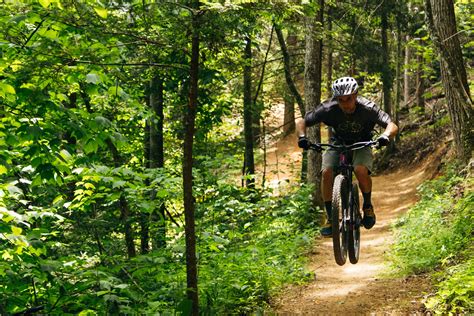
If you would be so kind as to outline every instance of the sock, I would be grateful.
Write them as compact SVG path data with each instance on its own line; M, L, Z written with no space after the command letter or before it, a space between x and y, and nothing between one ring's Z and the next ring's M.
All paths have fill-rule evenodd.
M372 205L371 198L371 192L367 192L367 193L362 192L364 202L363 203L363 208L368 207Z
M325 201L324 204L325 202L325 207L327 215L327 220L329 221L331 220L332 206L332 201Z

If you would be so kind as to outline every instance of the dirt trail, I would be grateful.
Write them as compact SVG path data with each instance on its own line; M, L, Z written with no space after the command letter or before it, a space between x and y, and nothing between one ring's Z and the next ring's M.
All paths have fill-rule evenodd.
M416 187L425 180L432 177L435 172L432 161L426 161L414 167L384 175L373 176L373 201L377 216L377 224L370 230L361 230L361 251L359 263L354 266L348 262L342 267L337 265L334 260L331 239L320 238L316 241L308 269L316 273L315 281L303 286L292 286L284 290L282 294L272 301L273 312L279 315L320 315L335 314L339 315L354 314L391 315L422 314L422 300L425 293L430 287L429 282L423 277L414 277L407 279L387 279L380 276L386 267L384 261L383 255L392 239L391 223L417 201ZM285 139L277 144L273 159L269 154L268 169L274 163L278 152L286 153L288 157L293 157L292 162L299 167L298 159L301 151L295 146L296 140L294 135ZM273 177L273 182L284 179L291 178L295 173L290 166L280 162L289 158L279 158L279 164L278 177Z

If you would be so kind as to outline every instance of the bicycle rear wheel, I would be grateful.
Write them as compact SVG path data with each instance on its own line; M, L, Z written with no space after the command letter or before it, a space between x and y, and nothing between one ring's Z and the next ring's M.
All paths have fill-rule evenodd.
M348 249L349 259L352 264L356 264L359 260L360 246L360 230L361 218L359 206L359 198L358 185L353 183L352 190L350 200L350 217L348 233Z
M347 256L347 235L346 218L348 202L347 181L348 181L346 177L342 175L337 175L334 181L332 201L332 232L334 256L337 264L341 266L345 264Z

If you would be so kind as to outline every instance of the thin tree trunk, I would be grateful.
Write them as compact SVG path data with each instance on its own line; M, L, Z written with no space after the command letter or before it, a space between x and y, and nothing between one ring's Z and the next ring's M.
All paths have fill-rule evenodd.
M164 113L163 80L157 76L150 81L150 107L152 110L154 115L150 123L150 168L164 168L164 140L163 133ZM157 232L153 234L153 244L154 248L162 248L166 246L166 228L165 205L162 201L157 201L161 204L158 208L158 216L151 216L157 223ZM152 200L156 199L155 192L153 192Z
M275 25L275 31L277 35L281 49L283 57L284 64L285 78L289 89L298 104L301 116L304 117L305 111L305 106L302 98L300 94L297 89L292 76L291 69L291 64L290 57L283 35L281 28L277 25Z
M474 116L473 103L470 95L468 82L456 25L454 8L454 4L452 0L425 0L426 21L430 34L441 60L441 73L454 135L455 145L459 160L465 163L469 162L474 148L474 132L472 127L474 126Z
M193 192L193 179L192 175L193 165L193 146L195 130L195 121L197 109L199 65L199 47L200 43L199 32L199 13L193 13L192 18L192 41L190 71L190 76L189 99L184 119L185 133L184 138L183 161L183 191L185 222L186 265L187 279L187 297L192 303L192 316L199 316L197 269L195 222L195 208ZM193 4L195 8L199 8L199 2L195 1Z
M399 127L399 111L401 99L401 86L402 82L401 78L402 50L402 38L400 18L401 17L397 16L397 46L396 69L396 78L395 82L396 86L395 92L396 94L394 108L394 112L395 124ZM400 137L398 132L395 139L398 144Z
M136 256L136 251L134 243L133 231L130 220L130 211L128 203L125 197L123 192L119 199L119 203L121 212L121 219L124 225L125 240L126 242L128 256L131 258Z
M244 79L243 95L244 103L244 128L245 146L244 169L244 177L246 177L245 183L247 187L254 187L255 183L254 176L255 172L253 146L253 140L252 117L253 113L252 109L251 82L252 84L251 73L252 52L251 49L251 40L248 36L246 40L245 54Z
M333 57L332 34L332 11L331 6L328 6L327 15L327 26L326 28L328 32L327 41L328 44L326 45L327 49L327 86L326 84L327 92L327 98L332 98L332 85L333 77L332 79L333 71ZM328 137L330 140L333 136L333 131L331 127L327 126Z
M321 26L323 22L324 0L320 0L317 15L316 17L307 17L305 22L306 36L305 71L304 87L306 104L306 110L308 111L320 104L321 98L321 84L322 62L322 37L317 38L322 32ZM311 150L308 154L308 169L307 173L308 179L308 183L312 184L316 188L321 188L321 182L320 172L321 168L321 154ZM311 142L321 142L320 123L315 126L308 128L308 135ZM313 194L313 207L323 208L324 203L320 194Z
M383 108L386 113L391 114L391 94L392 78L389 62L389 54L387 34L388 26L387 8L385 4L382 5L381 20L381 24L382 28L381 32L382 42L382 50L383 68L382 72L383 92Z
M145 254L149 252L149 214L146 212L141 212L140 217L140 244L141 254ZM149 120L146 120L144 134L145 134L144 141L144 162L145 168L150 168L150 124ZM146 185L149 186L149 181L147 181ZM149 107L149 102L147 99L147 104Z
M406 35L405 49L404 68L404 107L408 107L409 102L410 90L410 77L409 73L410 53L410 48L408 44L410 39L410 35Z
M122 191L119 200L119 205L121 213L121 217L120 218L124 227L125 242L127 250L128 257L130 258L136 256L136 251L134 243L133 230L131 224L130 213L130 209L128 203L124 195L126 193ZM106 139L106 143L110 150L113 158L115 167L120 167L122 164L122 159L120 156L119 152L116 147L110 139Z
M262 66L262 71L261 69L260 77L252 104L253 106L252 120L253 122L253 132L254 144L256 144L261 136L261 127L262 119L261 114L264 107L263 102L259 105L258 101L263 84L265 72L266 67L269 53L272 45L274 27L272 26L270 33L269 41Z
M284 96L284 110L283 135L285 136L291 134L295 131L295 102L294 98L289 89L285 89ZM287 34L287 41L288 45L289 53L295 51L297 42L297 36L293 34Z
M416 84L416 90L415 94L416 102L417 106L421 108L423 112L422 111L423 115L425 111L425 103L424 96L425 88L423 74L423 62L424 64L423 54L420 50L417 54L417 63Z

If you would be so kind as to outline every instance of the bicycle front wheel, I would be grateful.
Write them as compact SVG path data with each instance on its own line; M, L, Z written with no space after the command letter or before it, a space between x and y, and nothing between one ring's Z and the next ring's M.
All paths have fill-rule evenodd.
M332 202L332 232L334 256L337 264L341 266L345 264L347 256L347 236L348 238L346 222L348 205L347 177L338 174L334 180Z
M352 264L356 264L359 260L360 244L360 231L361 217L359 207L359 192L358 185L354 183L352 187L352 190L350 198L350 217L348 233L348 249L349 259Z

